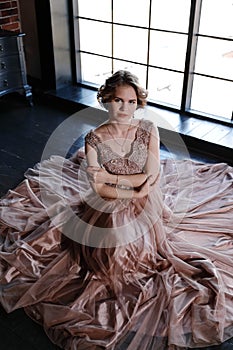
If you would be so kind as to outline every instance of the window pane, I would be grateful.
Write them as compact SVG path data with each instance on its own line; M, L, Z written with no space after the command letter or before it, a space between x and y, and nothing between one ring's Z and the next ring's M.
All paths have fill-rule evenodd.
M111 1L107 0L95 1L97 0L75 0L78 4L78 15L84 17L85 17L102 20L111 21Z
M149 0L126 0L128 1L122 0L117 0L113 2L114 6L113 9L114 17L114 22L139 26L148 27L149 23Z
M147 59L147 51L148 31L145 29L141 29L118 25L114 25L114 57L116 58L130 60L136 62L142 63L146 63Z
M81 19L79 20L80 40L80 50L109 56L111 53L111 24L102 23L96 22L89 20L85 20Z
M199 37L198 40L196 61L195 72L233 80L233 42L222 40L207 38Z
M201 18L200 21L199 33L208 35L217 36L221 36L231 38L233 37L233 4L232 0L202 0Z
M166 30L179 31L187 33L189 24L189 17L191 1L189 0L154 0L152 2L151 25L152 28L162 29Z
M152 31L150 41L150 65L153 65L161 67L174 69L183 71L184 69L186 52L187 44L187 35L167 33L162 32Z
M107 77L111 75L111 59L101 57L87 54L83 53L81 53L81 57L82 77L82 82L87 82L99 85L103 84Z
M193 88L192 95L191 109L201 112L214 115L219 116L225 117L230 120L233 109L233 82L228 82L217 79L213 79L199 76L194 76Z
M131 72L137 76L142 87L146 88L146 74L147 68L144 66L136 64L126 62L118 60L114 60L113 62L114 72L121 69L123 70L127 70Z
M180 108L181 102L182 91L183 81L183 74L154 68L149 68L149 83L148 81L149 98L155 102L159 103L172 105Z

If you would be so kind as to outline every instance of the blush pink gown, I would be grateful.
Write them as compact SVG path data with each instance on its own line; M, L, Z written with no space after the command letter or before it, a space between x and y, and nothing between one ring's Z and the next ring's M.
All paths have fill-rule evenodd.
M59 156L53 156L27 171L23 182L0 200L1 233L0 238L0 301L7 312L23 307L31 318L42 325L51 341L66 350L102 349L121 350L179 350L219 344L233 336L233 168L225 164L204 164L186 160L161 160L161 171L158 184L149 195L141 199L127 199L107 200L99 197L93 192L85 172L85 156L80 155L69 160ZM141 120L129 153L122 159L91 130L85 140L97 151L100 164L113 174L134 174L142 172L146 161L150 136L151 121Z

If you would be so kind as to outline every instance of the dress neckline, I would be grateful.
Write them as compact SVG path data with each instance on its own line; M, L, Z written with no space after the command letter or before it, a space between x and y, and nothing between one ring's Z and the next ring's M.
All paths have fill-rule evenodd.
M103 141L101 139L95 132L96 131L92 130L93 135L97 138L98 142L101 144L105 147L109 149L113 154L121 158L127 158L132 154L133 150L133 146L136 140L137 140L138 132L140 128L141 122L142 124L143 119L140 119L137 125L136 132L135 130L135 135L132 141L131 146L129 152L123 155L121 155L113 150L111 146L107 144Z

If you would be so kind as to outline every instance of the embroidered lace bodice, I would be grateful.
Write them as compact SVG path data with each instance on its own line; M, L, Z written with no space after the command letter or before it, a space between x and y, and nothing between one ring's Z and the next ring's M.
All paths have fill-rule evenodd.
M113 174L133 174L142 173L147 159L149 141L150 139L150 135L153 124L151 121L146 120L142 119L139 122L135 135L135 137L131 145L131 149L129 153L124 156L122 156L117 153L107 144L101 141L98 135L92 130L86 135L85 140L87 143L97 151L99 163L108 171Z

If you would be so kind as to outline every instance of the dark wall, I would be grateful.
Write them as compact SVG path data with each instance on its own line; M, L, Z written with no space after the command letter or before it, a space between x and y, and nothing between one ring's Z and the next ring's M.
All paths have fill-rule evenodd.
M19 6L20 10L22 31L26 33L25 40L25 52L27 69L27 73L31 84L39 87L45 90L57 89L71 83L70 43L69 34L69 20L67 4L67 0L19 0Z

